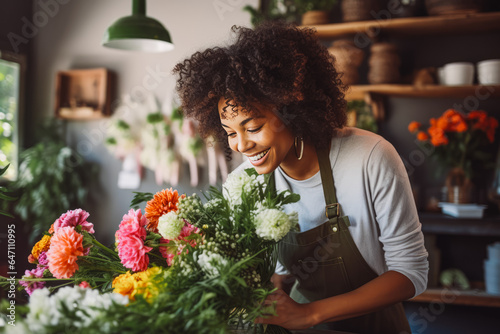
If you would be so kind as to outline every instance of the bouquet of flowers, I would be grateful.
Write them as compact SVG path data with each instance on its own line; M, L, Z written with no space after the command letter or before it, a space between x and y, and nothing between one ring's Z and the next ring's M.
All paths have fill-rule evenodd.
M464 171L465 175L470 179L473 175L473 171L492 163L491 146L495 139L495 131L498 126L498 122L495 118L487 116L486 112L482 111L472 111L466 115L453 109L449 109L443 113L442 117L430 119L430 127L426 130L422 128L422 124L414 121L409 124L408 128L410 132L416 134L418 141L430 143L432 150L432 155L437 158L441 166L448 169L459 168Z
M37 265L37 269L28 272L19 282L32 295L24 325L27 333L34 332L58 333L63 329L78 333L95 331L101 333L137 333L145 331L164 333L226 333L229 326L250 328L268 333L286 332L283 328L272 326L267 327L253 323L256 318L268 313L261 305L267 296L274 291L270 279L275 270L276 260L274 249L278 241L298 225L297 213L288 214L283 211L284 205L298 201L299 196L286 191L278 193L271 190L267 176L258 176L254 169L249 169L242 173L229 175L222 191L212 187L206 195L205 203L195 194L190 196L180 195L170 188L154 194L137 193L133 206L147 200L144 216L140 209L132 209L125 215L115 235L116 241L114 249L106 247L93 238L93 225L87 221L89 214L80 209L67 212L56 221L50 231L36 244L29 260ZM72 283L79 286L63 288L51 297L46 289L40 289L49 280L66 280L63 285ZM51 304L50 308L42 308L40 304ZM67 321L63 319L81 319L78 321ZM90 298L96 302L85 302Z

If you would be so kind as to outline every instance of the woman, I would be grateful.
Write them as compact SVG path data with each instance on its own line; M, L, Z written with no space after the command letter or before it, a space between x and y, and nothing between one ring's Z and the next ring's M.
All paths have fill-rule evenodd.
M280 242L278 252L279 264L272 282L280 289L267 300L267 304L275 302L277 315L258 320L264 323L277 324L290 329L302 329L321 324L325 328L361 333L399 333L410 332L401 302L425 291L428 266L421 230L406 171L395 149L380 136L358 129L344 127L346 121L344 87L326 49L318 43L313 30L269 22L255 29L235 28L237 39L227 47L218 47L199 52L175 67L174 72L179 75L177 87L185 114L198 120L202 135L212 135L227 143L230 148L247 156L248 160L236 170L254 167L259 174L272 173L275 187L280 190L287 189L302 196L301 200L288 208L299 213L300 232L291 232ZM290 275L296 279L289 297L282 288Z

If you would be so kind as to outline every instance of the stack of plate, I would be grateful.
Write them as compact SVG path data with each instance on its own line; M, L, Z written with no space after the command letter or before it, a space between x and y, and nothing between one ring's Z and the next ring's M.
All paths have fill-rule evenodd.
M495 244L488 245L488 259L486 259L484 263L485 271L485 278L486 292L490 294L500 295L500 242L493 243Z

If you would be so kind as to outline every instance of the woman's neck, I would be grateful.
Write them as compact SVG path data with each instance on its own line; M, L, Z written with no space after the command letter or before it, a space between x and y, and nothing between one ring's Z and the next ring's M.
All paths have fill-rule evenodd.
M295 148L293 145L286 157L280 165L281 169L290 177L296 180L305 180L315 175L319 170L319 164L315 146L305 143L303 153L301 160L298 160L295 152Z

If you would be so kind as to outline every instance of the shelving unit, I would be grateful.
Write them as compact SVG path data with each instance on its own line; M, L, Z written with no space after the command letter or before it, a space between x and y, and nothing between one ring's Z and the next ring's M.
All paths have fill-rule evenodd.
M419 213L419 217L422 224L422 230L425 234L440 235L455 235L481 237L500 237L500 216L485 217L481 219L475 219L457 218L438 213ZM434 303L440 303L471 306L493 307L500 308L500 296L491 295L484 291L484 283L477 283L472 285L478 289L464 291L439 288L430 288L420 295L408 301L411 302Z
M383 34L398 36L448 35L456 34L489 32L500 31L500 12L491 12L489 13L481 13L439 16L401 18L392 18L384 20L363 21L309 26L316 29L318 37L323 40L330 40L343 37L354 37L359 34L363 34L370 38L375 38ZM487 88L487 92L483 90L479 93L491 94L488 96L500 97L500 85L492 86L451 86L431 85L419 86L396 84L384 84L380 85L352 85L346 94L347 101L365 99L373 102L376 98L367 95L379 94L385 96L425 98L461 98L477 95L478 89ZM380 120L384 115L383 104L378 100L377 115Z
M459 235L481 236L500 237L500 217L487 217L480 219L470 219L456 218L442 214L424 213L419 214L422 225L422 231L425 233L436 234Z
M444 289L427 289L425 292L410 300L410 302L439 303L472 306L495 307L500 309L500 296L492 295L480 290L469 290L465 291Z
M380 84L378 85L354 85L350 87L346 93L346 98L348 101L355 100L364 99L367 93L372 93L389 96L421 98L464 98L468 96L482 96L486 95L492 97L500 97L500 85L487 85L454 86L432 85L417 86L411 85L389 84Z
M430 35L437 35L488 32L500 30L500 12L464 14L457 15L402 18L394 18L383 20L364 21L308 26L316 29L318 38L326 40L332 39L360 34L365 34L369 37L375 37L382 33L394 35L411 35L415 36Z
M330 41L341 38L351 38L355 41L370 39L374 41L388 35L392 37L435 36L466 34L491 33L500 31L500 12L466 14L443 16L417 17L341 23L323 25L309 26L316 29L318 38L324 41ZM376 118L380 120L384 118L384 103L385 97L429 98L454 98L461 99L471 96L484 96L500 98L500 85L485 86L481 85L459 86L425 85L418 86L406 84L383 84L379 85L353 85L346 91L346 100L356 100L363 99L372 105L372 109ZM490 239L500 237L500 217L486 217L482 219L461 219L441 214L427 213L419 213L423 231L428 237L430 241L440 237L455 236L454 238L463 238L467 236ZM463 291L438 288L430 288L420 295L408 301L410 302L435 303L500 308L500 296L488 295L484 290L484 282L472 286L477 289Z

